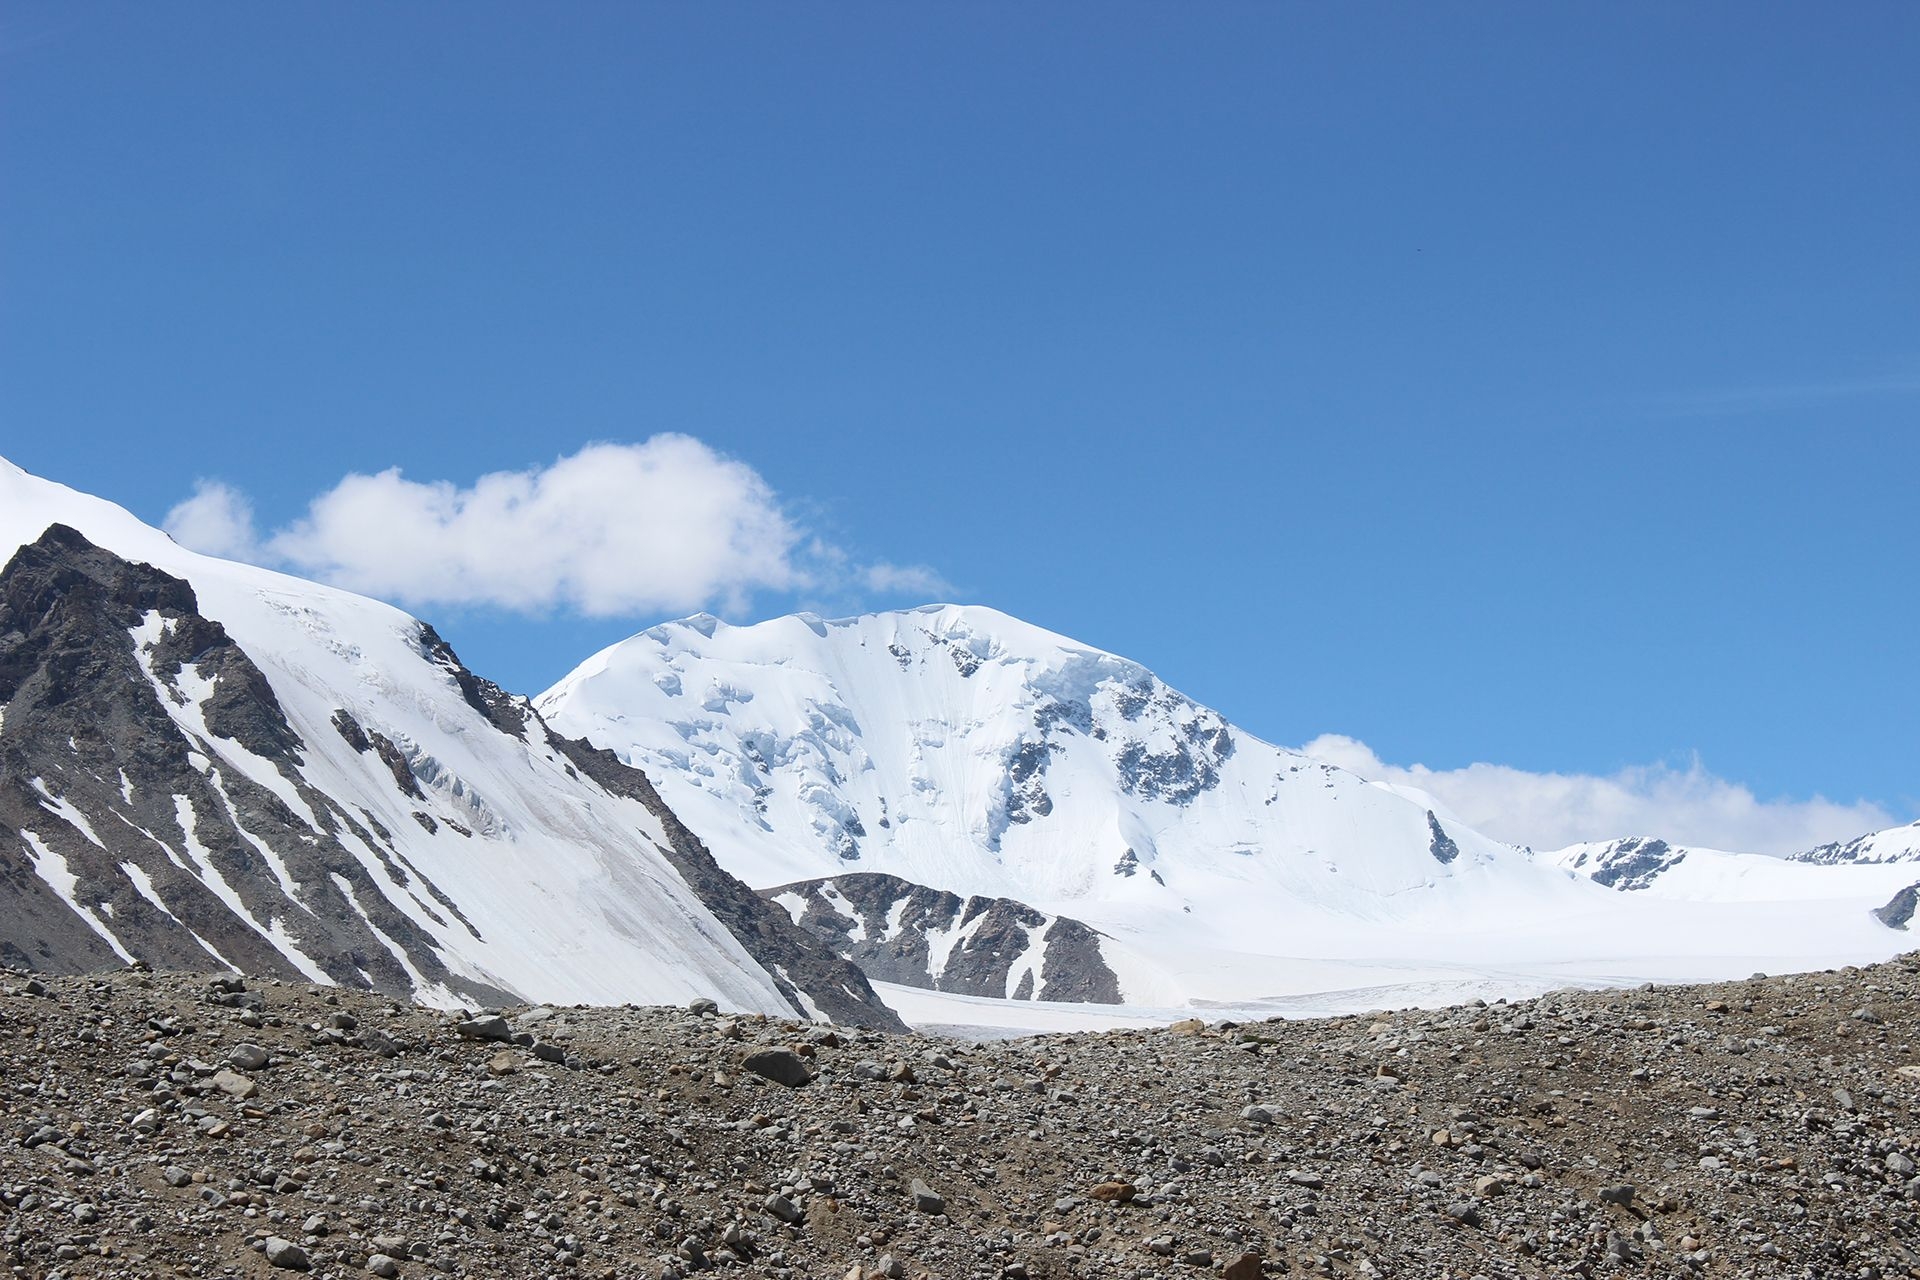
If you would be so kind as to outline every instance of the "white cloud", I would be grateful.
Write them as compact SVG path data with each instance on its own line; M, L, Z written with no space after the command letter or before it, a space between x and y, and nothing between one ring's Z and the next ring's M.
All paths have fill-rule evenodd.
M931 568L921 565L898 565L881 562L866 567L860 574L861 582L868 590L882 594L911 596L921 600L929 601L950 596L955 592L953 586Z
M1372 780L1425 791L1468 825L1498 839L1546 850L1581 842L1637 835L1654 836L1679 844L1746 852L1785 854L1896 825L1898 819L1871 802L1838 803L1817 796L1807 800L1760 800L1746 787L1711 774L1696 760L1683 770L1666 764L1634 766L1606 776L1530 772L1506 766L1478 763L1451 770L1385 764L1365 743L1339 735L1322 735L1300 750Z
M916 570L855 566L844 552L804 533L757 471L686 435L662 434L637 444L592 444L545 467L483 475L469 487L408 479L396 468L376 474L351 474L313 500L304 516L262 541L256 539L246 498L224 485L204 481L168 518L168 530L183 544L209 553L261 560L361 592L414 605L483 605L537 614L560 608L600 617L691 611L713 605L736 613L756 591L832 590L853 581L881 594L910 590Z
M219 481L203 479L197 482L193 496L171 508L164 520L164 529L180 544L207 554L231 559L250 560L258 557L259 551L251 503L242 493Z

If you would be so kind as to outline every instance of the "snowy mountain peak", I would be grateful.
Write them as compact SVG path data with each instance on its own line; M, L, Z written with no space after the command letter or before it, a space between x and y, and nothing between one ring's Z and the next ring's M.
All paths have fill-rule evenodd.
M1143 665L979 606L941 605L831 620L802 614L739 627L705 616L655 627L596 655L534 703L561 730L597 743L657 778L669 803L709 838L717 858L758 887L816 885L775 894L858 957L877 945L908 946L902 902L1002 902L1013 915L1080 922L1125 1001L1225 1000L1414 972L1426 979L1490 963L1552 966L1573 981L1592 957L1621 955L1623 937L1654 949L1660 973L1713 973L1718 965L1790 968L1786 951L1880 955L1898 942L1867 913L1891 894L1892 872L1808 885L1823 872L1774 860L1689 880L1679 873L1712 869L1714 855L1644 838L1540 856L1485 838L1429 800L1266 743L1168 686ZM1033 947L1006 931L980 957L985 985L1021 986L999 962ZM1701 901L1688 885L1728 886L1729 903ZM871 899L857 911L832 905L855 886ZM957 927L938 914L928 937ZM1060 964L1085 982L1093 966ZM1755 936L1775 949L1760 963Z
M704 616L656 627L597 655L537 701L543 712L693 780L697 796L773 835L751 873L772 884L808 878L822 854L865 871L898 864L945 888L990 894L1005 887L1010 866L1021 888L1072 898L1091 891L1092 864L1061 874L1072 855L1042 859L1019 830L1051 817L1062 804L1111 829L1103 836L1081 828L1082 843L1104 877L1118 864L1153 867L1164 810L1193 807L1228 781L1243 740L1254 748L1248 769L1272 767L1269 790L1310 769L1353 790L1361 781L1236 733L1221 716L1171 689L1141 666L984 607L936 605L829 621L802 614L736 628ZM1045 827L1048 846L1076 819L1064 811ZM1123 814L1101 799L1114 791L1132 802Z

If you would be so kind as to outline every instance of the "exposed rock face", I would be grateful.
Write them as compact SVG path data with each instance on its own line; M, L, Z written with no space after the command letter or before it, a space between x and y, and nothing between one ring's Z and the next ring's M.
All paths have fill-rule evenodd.
M1444 865L1452 863L1459 855L1459 848L1457 843L1446 831L1433 811L1428 809L1426 816L1431 836L1429 850L1435 860Z
M1567 862L1570 869L1583 871L1597 884L1623 891L1645 890L1655 878L1686 860L1686 851L1673 849L1665 840L1634 837L1612 842L1592 852L1583 852Z
M1887 927L1904 930L1908 929L1916 910L1920 905L1920 883L1899 890L1884 906L1871 913Z
M630 812L621 846L657 854L711 916L688 939L709 946L717 923L743 950L793 1011L895 1030L900 1025L857 970L721 869L636 770L552 733L525 701L470 673L431 627L408 620L412 651L401 662L425 661L456 688L452 749L500 760L506 777L545 773L522 815L555 815L554 788L568 807L613 811L601 826L545 830L499 816L496 805L422 746L341 707L307 727L372 764L371 773L316 769L321 753L296 730L267 676L219 623L205 616L189 582L95 546L75 530L57 524L12 557L0 576L0 959L54 973L92 972L138 960L159 969L226 969L286 979L316 979L393 994L497 1002L513 993L448 959L449 936L487 942L458 900L472 891L498 894L498 877L522 875L535 895L555 842L578 844ZM395 811L366 788L386 786L429 838L473 840L480 881L435 883L408 855L409 844L372 811ZM648 885L610 848L599 853L613 884L644 896ZM631 911L578 925L641 932L647 921ZM686 963L685 940L662 944L662 963Z
M0 570L0 866L0 952L11 962L65 974L115 967L133 958L163 968L223 968L290 979L322 975L339 984L407 995L416 984L383 934L420 976L481 1000L505 994L447 971L437 947L339 840L345 831L384 854L390 883L442 896L359 818L305 782L303 748L263 674L218 623L203 617L188 583L99 549L71 528L55 525ZM208 739L228 739L261 763L254 774L229 766ZM183 729L161 698L199 706L204 735ZM305 973L261 928L282 933L313 968ZM310 813L301 817L262 777L277 778Z
M763 890L763 896L787 908L800 925L821 937L875 980L969 995L1028 1000L1119 1003L1119 982L1101 952L1101 935L1079 921L1047 914L1009 898L962 897L878 873L854 873Z

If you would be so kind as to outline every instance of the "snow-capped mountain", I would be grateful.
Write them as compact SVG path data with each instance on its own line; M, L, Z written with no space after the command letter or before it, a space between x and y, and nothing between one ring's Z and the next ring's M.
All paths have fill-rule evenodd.
M606 747L657 779L668 802L706 836L720 862L761 888L870 873L962 897L1009 900L1098 930L1100 956L1126 1002L1235 1001L1347 985L1398 984L1409 990L1509 980L1521 972L1563 982L1722 975L1886 957L1904 942L1868 915L1905 881L1892 869L1723 902L1610 892L1581 871L1483 837L1430 801L1263 742L1168 687L1142 666L983 608L932 606L836 621L801 615L735 628L705 615L654 628L594 656L535 702L559 729ZM841 910L850 930L870 913ZM790 903L803 917L825 907Z
M898 1025L859 972L718 866L637 770L551 732L529 705L469 673L429 626L387 605L290 577L193 554L113 505L33 477L0 460L0 889L0 951L11 962L70 972L140 960L162 967L220 969L363 986L444 1004L502 999L669 1002L706 994L733 1008Z

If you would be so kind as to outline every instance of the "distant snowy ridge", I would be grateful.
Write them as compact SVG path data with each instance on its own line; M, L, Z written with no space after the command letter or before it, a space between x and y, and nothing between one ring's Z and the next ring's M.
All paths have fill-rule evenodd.
M1920 862L1920 820L1908 825L1867 834L1848 841L1828 843L1792 856L1794 861L1828 865L1869 863Z
M1353 975L1412 962L1504 975L1575 972L1621 978L1728 975L1885 957L1903 942L1870 915L1904 882L1896 869L1823 879L1811 894L1795 880L1745 872L1716 879L1728 897L1611 892L1584 868L1502 844L1458 823L1426 799L1264 742L1168 687L1143 666L984 608L946 605L834 621L804 614L738 628L704 615L653 628L595 655L535 702L559 729L603 746L657 778L668 803L704 833L720 862L762 889L868 873L961 898L1001 899L1096 930L1127 1004L1264 998ZM1608 867L1638 855L1656 884L1698 855L1648 847L1602 859ZM1282 656L1273 678L1291 677Z
M71 972L143 960L160 967L224 969L368 987L447 1005L507 999L659 1003L710 995L731 1008L895 1024L860 973L720 868L635 770L551 732L529 705L469 673L431 628L391 607L327 587L190 553L115 506L0 465L0 852L0 949L12 962Z

